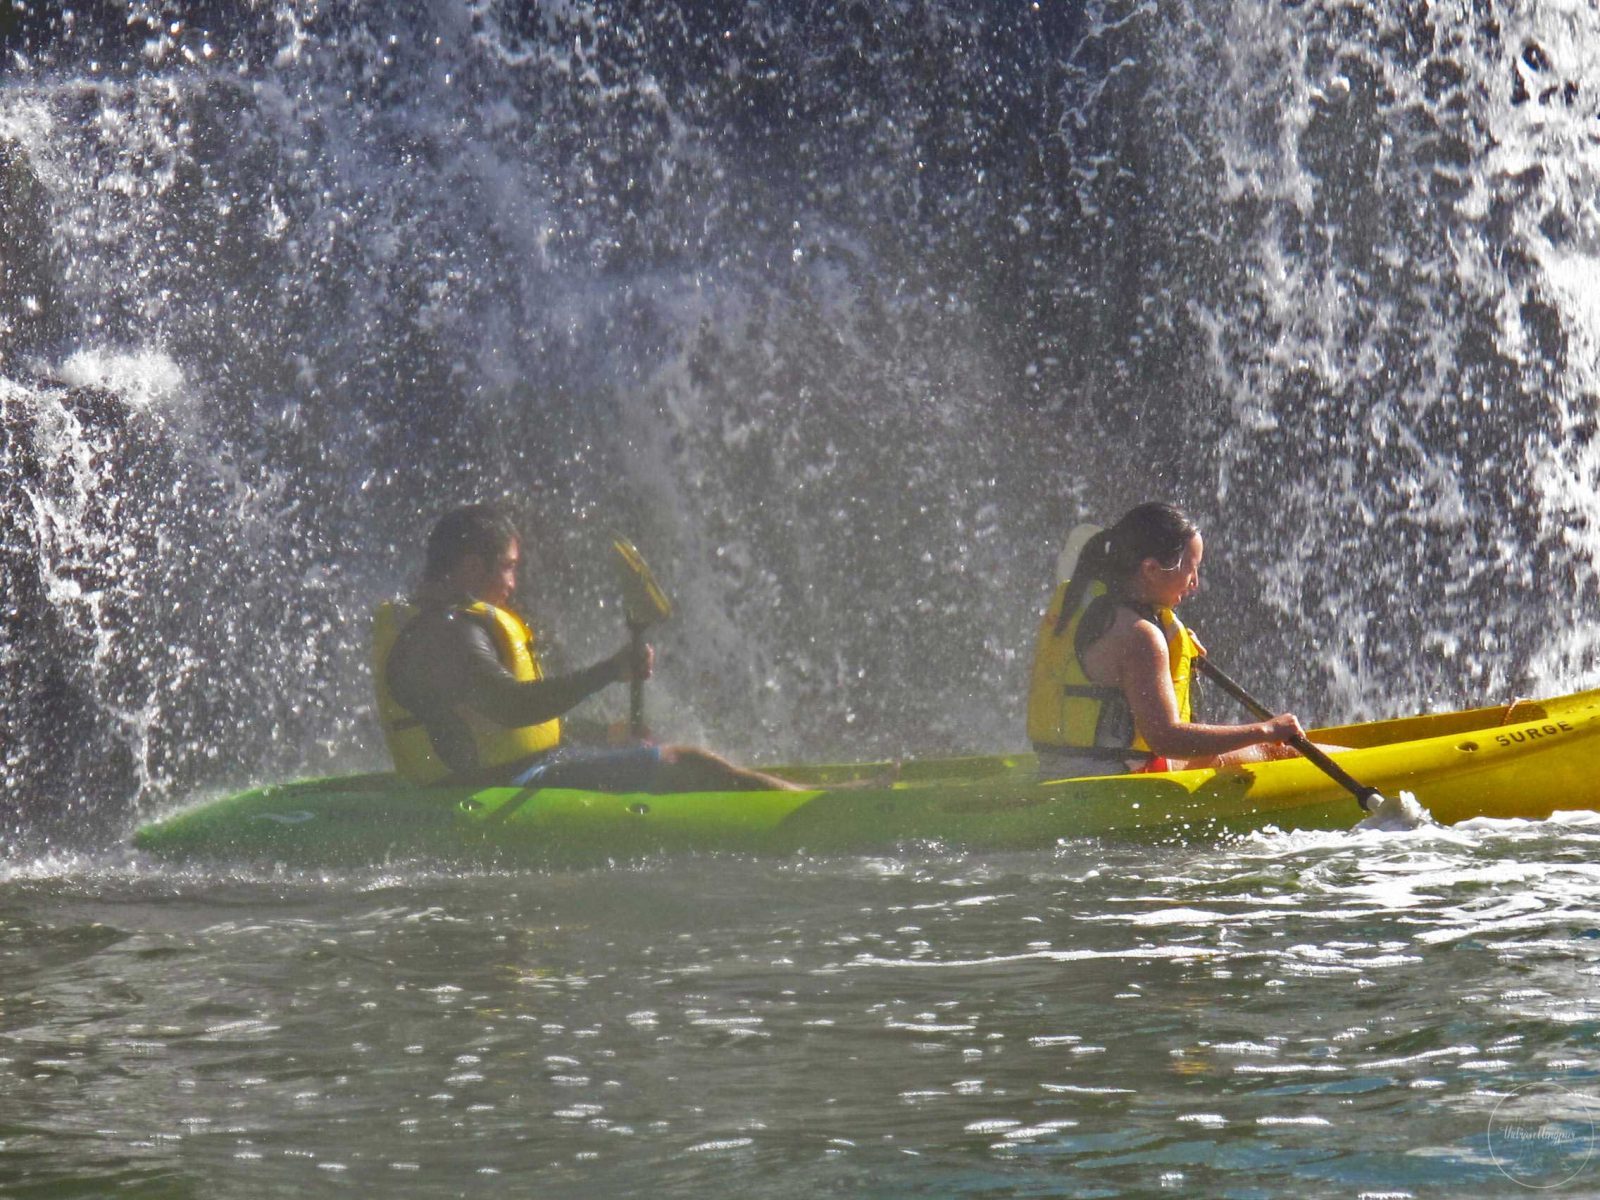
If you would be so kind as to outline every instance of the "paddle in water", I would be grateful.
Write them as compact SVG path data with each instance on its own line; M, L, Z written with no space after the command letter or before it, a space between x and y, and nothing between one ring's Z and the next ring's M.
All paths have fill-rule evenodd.
M625 617L636 661L643 653L644 634L647 628L669 617L672 611L671 604L635 546L628 540L618 537L613 542L623 598ZM635 739L643 740L646 732L643 705L643 680L636 676L630 681L630 733Z
M1359 782L1307 737L1299 736L1288 740L1291 746L1342 787L1351 793L1368 816L1362 827L1393 829L1414 829L1426 820L1426 813L1414 798L1403 792L1393 799L1387 798L1375 789ZM1274 712L1255 698L1206 656L1194 659L1196 668L1259 719L1270 720Z

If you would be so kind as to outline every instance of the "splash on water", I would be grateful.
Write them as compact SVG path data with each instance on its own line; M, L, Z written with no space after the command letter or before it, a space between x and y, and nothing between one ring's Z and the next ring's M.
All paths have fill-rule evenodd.
M1426 825L1438 825L1431 813L1419 803L1413 793L1402 790L1392 797L1386 797L1370 814L1355 825L1354 829L1366 831L1400 832L1416 830Z

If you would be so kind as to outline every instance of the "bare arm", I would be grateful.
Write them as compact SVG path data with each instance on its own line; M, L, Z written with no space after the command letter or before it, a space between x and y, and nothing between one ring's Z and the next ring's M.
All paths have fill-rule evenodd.
M1120 685L1132 711L1136 728L1156 754L1180 758L1200 758L1216 756L1263 743L1279 744L1303 732L1293 714L1283 714L1269 720L1245 725L1213 725L1182 721L1171 679L1167 641L1151 622L1140 620L1127 633L1119 660Z

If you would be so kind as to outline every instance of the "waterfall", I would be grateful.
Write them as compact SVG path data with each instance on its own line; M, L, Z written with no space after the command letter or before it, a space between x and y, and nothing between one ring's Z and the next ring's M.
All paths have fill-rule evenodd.
M1033 626L1064 531L1151 497L1184 503L1207 529L1207 587L1191 617L1230 669L1309 717L1341 718L1587 684L1597 671L1594 401L1600 330L1596 33L1587 6L1198 0L1015 5L939 0L844 5L322 0L205 6L191 19L150 0L75 15L35 0L0 17L0 345L5 823L19 837L124 829L130 814L202 789L382 764L364 663L370 605L409 586L432 517L467 499L507 502L526 530L524 604L572 667L611 651L622 636L606 553L613 530L636 539L677 601L650 696L657 730L760 761L976 751L1017 746Z

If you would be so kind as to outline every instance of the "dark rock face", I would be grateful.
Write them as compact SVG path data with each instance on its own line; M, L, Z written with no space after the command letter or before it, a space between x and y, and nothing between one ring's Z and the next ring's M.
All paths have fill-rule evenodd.
M12 838L93 841L126 825L128 804L140 795L155 799L219 778L241 779L239 760L272 761L277 744L290 762L272 769L290 773L331 752L298 742L304 712L321 710L313 723L334 726L366 686L356 660L365 626L348 627L316 578L319 550L289 517L244 535L227 510L241 502L240 480L223 465L203 466L174 419L107 389L49 380L0 380L0 694L5 695L4 819ZM326 687L287 689L281 681L327 676ZM289 593L279 572L306 571Z
M119 473L138 458L118 398L106 392L44 385L33 393L9 386L0 398L0 592L5 654L0 659L0 693L6 697L4 818L9 829L48 829L83 820L94 798L132 796L138 782L130 746L106 708L109 679L96 677L95 664L102 656L99 639L126 627L129 615L117 601L126 590L128 562L121 551L135 546L115 533L119 509L135 503L119 486ZM83 472L66 465L65 438L82 457ZM93 612L79 601L92 597Z
M0 365L57 336L61 329L59 305L50 258L52 252L41 189L16 145L0 139Z

